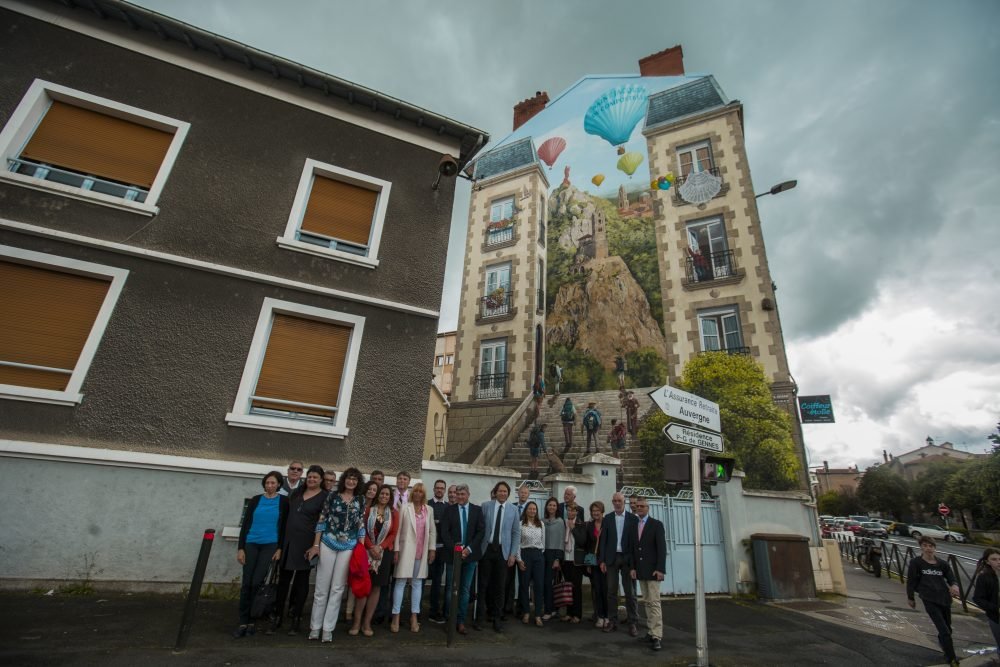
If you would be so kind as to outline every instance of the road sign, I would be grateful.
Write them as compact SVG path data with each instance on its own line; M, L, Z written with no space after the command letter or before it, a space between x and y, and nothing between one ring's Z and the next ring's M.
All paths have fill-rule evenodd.
M688 393L667 385L649 393L651 398L663 412L672 417L688 422L717 433L721 431L721 424L719 408L718 404L707 400L694 394Z
M940 515L944 516L948 516L950 513L950 508L945 505L946 504L941 503L938 507L938 511Z
M670 423L663 430L664 435L672 442L679 444L720 453L724 451L723 439L721 435L700 429L690 427L677 423Z

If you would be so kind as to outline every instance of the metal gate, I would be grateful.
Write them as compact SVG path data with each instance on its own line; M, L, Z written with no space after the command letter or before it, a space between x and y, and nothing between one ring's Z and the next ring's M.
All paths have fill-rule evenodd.
M661 586L661 595L690 595L695 593L694 570L694 541L693 498L691 490L682 490L675 496L660 497L652 488L622 488L628 498L630 494L643 496L649 501L650 516L664 523L666 535L667 557L667 571ZM729 593L729 588L722 525L721 508L718 500L703 492L701 502L703 567L706 593Z

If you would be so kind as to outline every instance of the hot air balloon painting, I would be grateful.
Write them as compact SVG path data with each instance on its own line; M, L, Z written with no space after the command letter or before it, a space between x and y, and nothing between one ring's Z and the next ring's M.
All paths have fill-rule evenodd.
M558 157L566 147L566 141L560 137L552 137L541 144L538 150L538 156L548 165L551 170Z
M620 157L617 163L617 168L631 177L634 172L643 161L644 157L641 153L635 151L626 153Z
M591 181L594 185L598 187L602 184L606 177L602 174L597 174L592 177Z
M584 128L587 133L603 138L613 146L619 147L618 154L624 154L624 145L629 139L635 127L645 115L648 92L645 87L630 84L618 87L608 91L598 98L589 108L584 117Z

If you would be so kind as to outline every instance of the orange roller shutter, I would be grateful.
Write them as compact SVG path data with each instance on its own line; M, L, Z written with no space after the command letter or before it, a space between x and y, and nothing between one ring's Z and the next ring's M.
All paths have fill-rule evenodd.
M275 313L264 358L254 394L258 396L328 406L337 407L347 349L352 329L346 326ZM331 417L335 416L332 410L291 406L268 402L259 398L253 401L253 406Z
M4 286L0 305L0 361L12 362L70 370L74 368L110 287L110 281L4 261L0 261L0 285ZM0 383L47 389L64 390L70 378L69 374L55 373L0 365Z
M173 139L174 134L58 101L54 101L21 154L23 158L118 182L150 189Z
M313 232L351 243L368 246L372 222L379 193L375 191L355 185L316 175L314 179L301 227L302 231Z

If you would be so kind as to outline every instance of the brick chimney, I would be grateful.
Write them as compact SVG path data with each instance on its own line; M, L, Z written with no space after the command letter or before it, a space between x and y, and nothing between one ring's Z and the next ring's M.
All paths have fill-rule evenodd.
M638 61L641 76L684 76L683 53L681 45L677 45L660 52L644 57Z
M517 130L521 126L542 110L550 99L546 91L538 91L533 98L529 98L519 103L514 106L513 130Z

